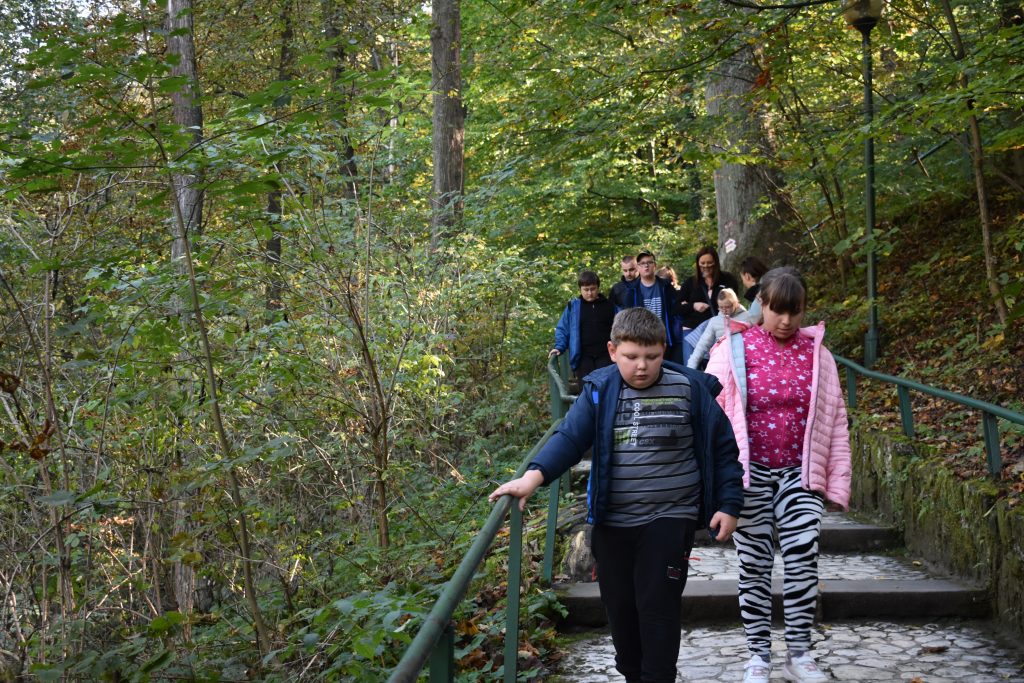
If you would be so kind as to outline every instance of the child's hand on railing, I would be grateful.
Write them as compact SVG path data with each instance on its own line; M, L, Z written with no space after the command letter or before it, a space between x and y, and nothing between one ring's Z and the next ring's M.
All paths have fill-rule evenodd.
M492 492L488 497L490 502L494 502L504 495L511 495L519 499L519 508L521 512L525 509L526 501L543 482L543 474L538 470L529 470L520 478L511 480L501 485Z

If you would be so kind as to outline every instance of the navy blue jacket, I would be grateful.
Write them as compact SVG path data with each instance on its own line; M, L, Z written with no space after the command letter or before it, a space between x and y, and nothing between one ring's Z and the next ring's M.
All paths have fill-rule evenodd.
M593 448L591 473L588 483L588 523L600 523L607 507L613 438L614 419L622 378L616 365L594 370L583 379L583 386L579 396L558 428L530 464L529 468L541 471L546 484L560 476L580 460L587 449ZM743 470L738 460L738 449L730 422L715 400L722 387L714 376L665 361L662 366L680 372L689 379L691 388L691 420L694 436L694 449L702 477L702 498L697 520L699 529L705 527L716 512L721 511L739 518L743 505Z
M681 343L682 339L675 339L676 335L673 331L672 319L676 308L677 298L677 293L670 281L656 276L655 287L662 300L662 321L665 326L667 335L667 343L670 347ZM641 277L637 278L628 284L628 289L623 293L622 297L624 308L643 307L644 303L640 288L642 284Z

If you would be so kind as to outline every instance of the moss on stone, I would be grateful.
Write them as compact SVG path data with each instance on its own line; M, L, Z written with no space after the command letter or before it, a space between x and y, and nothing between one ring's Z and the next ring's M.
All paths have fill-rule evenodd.
M1012 508L998 497L998 488L988 479L962 480L930 449L913 445L906 438L870 431L856 425L853 431L853 471L852 506L901 530L907 548L941 570L982 584L987 588L992 602L992 611L1000 622L1019 634L1024 635L1024 511Z

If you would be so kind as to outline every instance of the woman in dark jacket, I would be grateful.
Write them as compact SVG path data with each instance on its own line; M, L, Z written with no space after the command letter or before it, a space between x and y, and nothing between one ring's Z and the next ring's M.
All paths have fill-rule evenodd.
M699 251L695 260L695 275L686 279L677 294L677 305L674 313L682 318L684 341L684 363L693 349L685 343L685 334L705 321L718 314L717 297L722 289L729 288L739 292L739 283L733 274L721 270L719 257L714 247L706 246Z

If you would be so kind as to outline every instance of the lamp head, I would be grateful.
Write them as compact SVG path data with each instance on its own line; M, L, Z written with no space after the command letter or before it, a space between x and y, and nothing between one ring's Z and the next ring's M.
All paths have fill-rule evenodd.
M856 28L865 34L869 33L873 27L877 24L882 13L883 5L883 0L843 0L843 15L847 24Z

